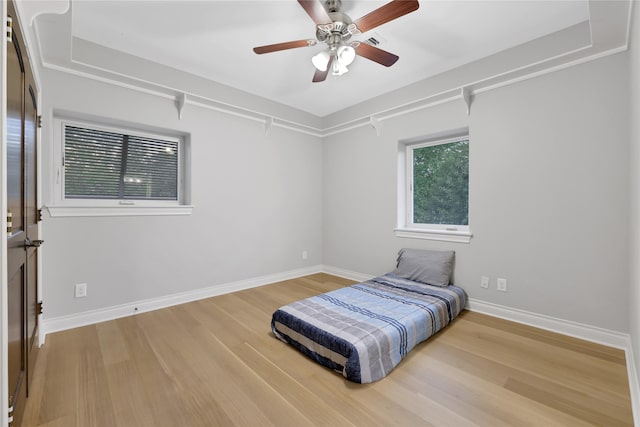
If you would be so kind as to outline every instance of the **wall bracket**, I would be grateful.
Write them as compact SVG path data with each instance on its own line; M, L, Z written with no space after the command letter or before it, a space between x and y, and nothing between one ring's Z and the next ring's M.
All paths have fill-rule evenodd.
M264 130L265 132L265 136L269 136L268 135L273 125L274 121L273 117L267 117L265 120Z
M182 93L177 99L178 117L181 121L183 115L183 111L187 100L187 96L186 93Z
M467 110L467 115L470 115L471 99L471 92L468 87L464 87L462 88L461 89L461 96L463 100L465 103Z
M382 131L382 125L380 121L380 120L373 116L370 116L370 124L372 125L376 132L376 135L379 137L381 135Z

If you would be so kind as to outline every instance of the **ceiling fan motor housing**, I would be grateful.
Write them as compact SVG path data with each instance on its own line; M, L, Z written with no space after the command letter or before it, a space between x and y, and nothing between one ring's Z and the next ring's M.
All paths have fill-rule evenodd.
M332 21L332 27L329 32L325 31L319 26L317 27L316 34L317 41L326 42L331 46L334 40L336 35L339 36L339 40L346 41L350 39L352 35L349 30L349 26L353 22L349 16L339 11L329 12L328 14Z

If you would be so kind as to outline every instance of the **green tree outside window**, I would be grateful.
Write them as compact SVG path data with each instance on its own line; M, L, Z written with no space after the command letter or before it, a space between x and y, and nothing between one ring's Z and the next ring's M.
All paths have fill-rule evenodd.
M448 143L425 146L413 149L413 224L437 224L468 225L468 208L469 144L468 138Z

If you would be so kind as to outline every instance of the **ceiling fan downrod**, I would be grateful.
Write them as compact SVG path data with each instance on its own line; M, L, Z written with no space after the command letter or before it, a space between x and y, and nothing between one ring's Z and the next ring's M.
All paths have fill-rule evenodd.
M328 13L333 12L339 12L341 8L342 4L342 0L327 0L325 3L325 9L326 9Z

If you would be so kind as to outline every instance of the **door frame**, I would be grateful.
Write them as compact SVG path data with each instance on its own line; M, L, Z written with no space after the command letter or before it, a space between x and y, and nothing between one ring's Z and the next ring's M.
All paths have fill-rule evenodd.
M7 127L6 78L2 77L0 87L0 114L1 118L0 123L1 136L0 149L0 209L2 221L0 221L0 284L1 291L0 296L0 334L1 346L0 359L2 378L0 389L0 400L2 404L0 414L0 426L8 426L8 417L7 406L9 397L8 390L8 313L7 300L8 296L7 287L7 220L6 216L7 208L7 189L5 173L6 173ZM0 75L6 76L7 68L7 42L3 40L0 44L1 70ZM4 40L6 33L6 17L8 12L7 3L3 1L1 6L2 14L2 34Z

